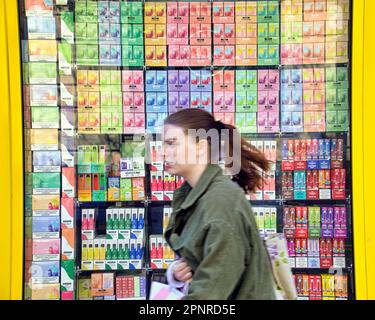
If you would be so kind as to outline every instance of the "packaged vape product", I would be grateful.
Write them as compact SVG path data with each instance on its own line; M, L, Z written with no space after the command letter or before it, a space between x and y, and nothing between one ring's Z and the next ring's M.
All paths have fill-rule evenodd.
M69 260L65 261L61 261L61 299L64 300L73 300L74 298L74 260Z
M32 220L32 235L33 239L46 239L50 238L55 239L59 237L60 225L59 217L34 217Z
M32 243L33 261L58 261L60 258L60 240L58 239L34 239Z
M75 255L75 250L74 252L75 244L75 229L64 229L62 230L61 241L61 256L62 260L70 260L74 259Z
M108 180L108 201L119 201L120 199L120 178L116 177L109 177Z

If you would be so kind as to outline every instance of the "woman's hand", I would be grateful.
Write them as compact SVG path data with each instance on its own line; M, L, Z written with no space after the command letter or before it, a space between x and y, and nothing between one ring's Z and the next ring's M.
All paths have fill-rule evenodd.
M179 259L176 263L173 270L173 275L175 279L181 282L190 282L192 279L192 271L190 267L188 265L185 259Z

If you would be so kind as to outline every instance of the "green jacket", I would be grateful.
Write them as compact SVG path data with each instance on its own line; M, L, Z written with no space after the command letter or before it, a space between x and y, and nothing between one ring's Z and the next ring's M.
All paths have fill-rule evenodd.
M209 165L193 189L186 181L175 193L172 205L173 211L165 236L167 241L173 250L181 257L185 258L188 264L193 269L193 278L190 284L188 295L183 299L192 300L222 300L233 299L241 300L260 299L264 300L275 299L272 277L272 268L264 246L260 237L250 204L241 188L227 176L223 175L221 167L214 165Z

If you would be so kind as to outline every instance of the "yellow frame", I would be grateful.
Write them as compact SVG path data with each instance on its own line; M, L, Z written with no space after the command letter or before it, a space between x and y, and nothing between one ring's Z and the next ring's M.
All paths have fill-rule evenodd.
M18 16L18 1L0 0L0 59L1 63L0 74L0 86L2 90L0 106L0 118L2 122L0 126L0 148L2 155L0 159L0 202L2 206L2 222L0 226L0 262L0 299L22 299L23 277L23 142L22 107L21 73Z
M3 153L0 157L0 201L2 208L1 213L0 236L0 299L22 299L23 283L23 143L21 73L19 40L18 9L18 2L14 0L0 0L0 86L1 90L0 117L3 121L0 126L0 149ZM353 205L354 215L353 219L355 286L357 299L375 299L375 274L371 271L375 269L375 205L373 200L372 187L375 180L375 171L371 160L375 158L373 136L375 113L373 106L375 99L375 91L373 87L373 76L375 72L375 61L372 57L375 51L375 43L373 39L373 31L375 27L375 21L372 16L375 11L375 0L353 0L353 50L352 87L353 179Z

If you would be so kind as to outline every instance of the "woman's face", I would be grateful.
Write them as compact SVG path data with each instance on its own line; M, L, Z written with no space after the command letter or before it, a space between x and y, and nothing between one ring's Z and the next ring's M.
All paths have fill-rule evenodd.
M188 136L181 127L166 124L164 127L164 154L165 170L169 173L175 175L179 175L185 177L193 169L192 165L196 164L199 162L197 157L201 156L200 147L199 149L195 138Z

